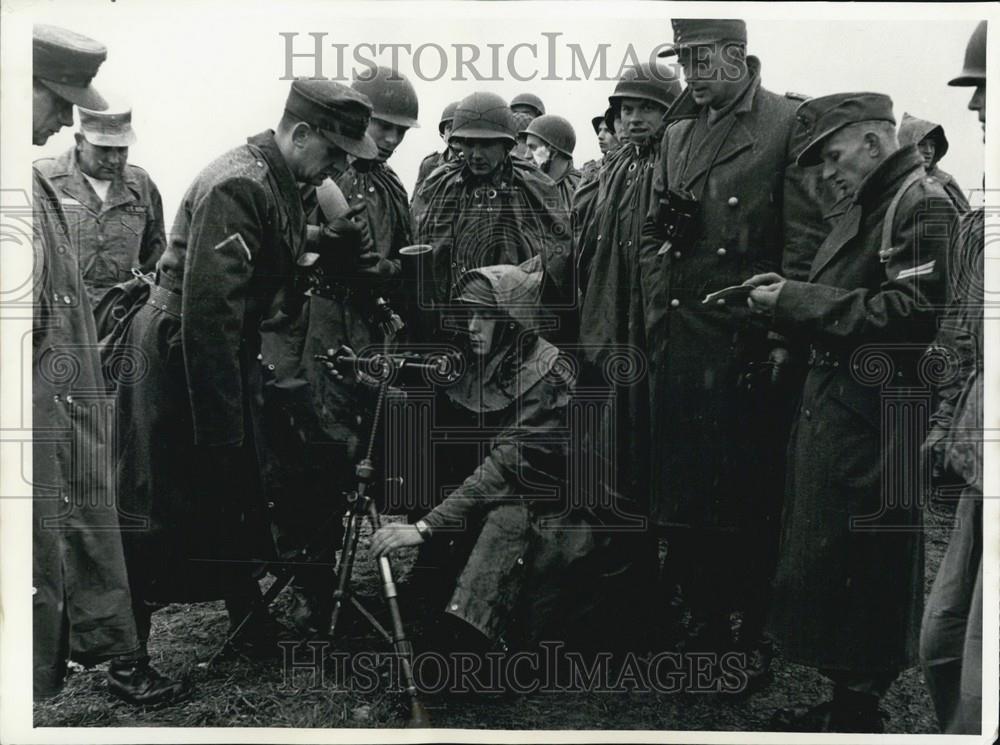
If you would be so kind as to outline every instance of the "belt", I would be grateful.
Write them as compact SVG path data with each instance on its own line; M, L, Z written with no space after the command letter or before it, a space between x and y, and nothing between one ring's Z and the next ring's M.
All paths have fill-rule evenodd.
M150 285L150 293L147 299L146 304L150 305L177 318L182 318L182 295L159 285Z
M831 351L820 349L810 346L807 364L812 367L824 368L837 368L841 366L841 356Z

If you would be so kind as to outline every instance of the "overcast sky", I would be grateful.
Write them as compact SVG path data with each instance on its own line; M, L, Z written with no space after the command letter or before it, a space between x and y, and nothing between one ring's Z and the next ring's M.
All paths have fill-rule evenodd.
M323 76L350 75L354 55L374 56L367 44L398 45L399 69L413 80L420 100L420 129L411 130L391 162L410 190L421 158L441 146L436 127L443 105L475 90L491 90L508 99L522 90L541 95L549 112L565 116L576 126L578 165L600 154L588 120L605 109L614 80L565 79L582 73L573 45L589 60L604 45L608 76L614 77L631 50L645 60L653 48L672 39L670 15L685 17L726 14L725 6L664 3L462 3L458 4L297 2L293 6L237 0L94 2L39 2L34 19L70 27L106 42L110 55L94 83L114 102L132 102L138 139L129 159L149 171L163 195L168 226L187 185L208 161L256 132L276 125L288 90L284 33L296 33L294 51L304 53L314 50L312 33L323 34ZM961 68L965 44L977 21L956 3L943 19L916 20L912 6L738 5L730 8L729 14L748 18L749 52L761 57L763 85L776 92L792 91L812 96L847 90L881 91L893 97L898 121L904 111L943 124L952 147L941 165L968 191L980 187L983 169L982 135L974 114L966 110L970 90L945 85ZM459 54L470 58L473 46L480 54L475 68L490 81L456 80ZM56 155L72 145L72 132L66 129L36 151L37 156ZM315 61L298 59L293 74L315 75ZM389 64L392 46L376 59ZM530 83L514 80L513 75L536 76ZM519 43L536 45L537 59L529 47L514 48Z

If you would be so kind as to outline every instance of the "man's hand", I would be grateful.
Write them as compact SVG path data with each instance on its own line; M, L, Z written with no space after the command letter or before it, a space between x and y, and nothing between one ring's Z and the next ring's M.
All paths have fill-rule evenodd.
M399 266L394 262L384 258L375 251L368 251L359 255L358 262L357 274L370 277L378 278L389 279L399 273Z
M372 535L370 550L377 557L385 556L405 547L420 545L425 541L415 525L395 523L383 526Z
M338 273L352 270L356 265L364 243L364 232L361 225L352 219L364 210L364 204L352 208L342 215L322 225L316 240L315 250L320 254L320 261L333 272Z
M759 314L771 314L776 307L779 294L785 283L785 279L776 273L771 272L754 275L743 283L754 288L748 299L748 304L752 312Z

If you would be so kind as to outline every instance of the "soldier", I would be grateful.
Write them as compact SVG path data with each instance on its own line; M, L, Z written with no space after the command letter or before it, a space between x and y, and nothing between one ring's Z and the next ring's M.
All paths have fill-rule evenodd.
M373 158L378 150L366 131L371 111L367 98L345 86L324 80L293 81L277 131L263 131L212 161L193 181L179 206L171 241L158 264L156 284L120 339L123 350L138 348L149 366L145 377L119 386L118 413L123 432L117 466L123 509L132 523L123 530L135 614L141 641L148 639L153 603L201 601L224 598L232 627L253 612L253 619L234 642L236 649L256 654L273 652L273 628L260 604L252 559L269 557L273 548L263 513L260 452L268 439L260 404L264 371L258 359L262 327L282 316L295 316L302 300L297 261L306 249L306 221L298 183L319 184L347 168L346 156ZM343 218L322 228L310 248L329 266L353 265L360 251L360 228Z
M576 142L575 133L569 121L556 115L543 115L533 120L525 130L527 148L536 165L555 182L563 202L563 208L568 211L571 207L573 195L581 179L581 174L574 166L572 157Z
M558 350L538 335L537 276L510 265L469 270L460 281L457 301L462 304L467 336L461 343L466 371L457 381L437 391L434 426L439 430L461 432L462 443L444 443L424 452L435 459L433 494L446 496L425 507L416 523L385 525L372 536L371 551L380 556L407 546L422 545L422 558L441 553L439 568L426 579L445 612L435 619L434 636L448 650L487 651L503 644L514 649L532 649L542 640L578 635L599 597L597 567L608 552L608 536L596 537L583 510L572 506L566 489L567 437L572 389L572 377L557 367Z
M646 348L642 319L638 259L642 225L649 208L654 166L659 155L659 140L667 113L681 92L680 84L668 68L646 64L625 70L608 101L620 115L629 134L629 143L610 154L596 181L586 183L574 197L574 216L580 225L578 272L581 293L579 333L580 377L583 387L607 389L609 412L594 432L617 433L617 440L591 438L587 458L597 460L598 473L606 474L586 497L592 504L608 506L634 520L644 512L644 500L649 487L648 393L643 364ZM646 540L636 571L652 571L656 556L655 541ZM607 383L616 379L613 367L625 358L640 373L627 382ZM639 622L645 624L653 622L643 614Z
M445 144L445 148L441 153L435 152L430 154L423 159L418 170L418 176L414 191L415 195L428 175L442 163L460 157L460 153L449 145L449 140L455 111L459 102L454 100L446 106L442 112L438 127L439 133Z
M510 107L514 113L525 113L529 115L533 118L544 115L546 112L544 104L540 98L534 94L530 93L522 93L517 95L511 100Z
M900 145L916 144L925 164L925 168L929 176L940 182L960 213L968 212L970 206L962 189L953 176L939 168L938 164L947 152L949 144L941 125L904 113L899 129Z
M388 162L410 128L419 127L417 93L408 79L396 70L377 66L370 75L366 73L352 82L352 88L368 97L373 106L373 113L368 126L368 134L375 142L379 152L374 160L354 159L348 169L336 180L350 207L362 207L371 245L365 247L367 253L374 251L379 257L362 255L358 261L375 277L389 280L398 275L400 267L399 249L412 243L412 224L409 207L409 197L400 179Z
M515 116L517 144L514 149L512 155L531 161L532 159L527 147L525 135L521 134L534 119L545 114L545 106L539 97L530 93L522 93L515 96L511 101L510 107Z
M591 123L598 140L599 148L602 154L602 158L589 161L581 167L581 181L588 181L596 177L600 168L606 160L608 154L617 149L620 144L613 130L612 111L610 106L603 115L592 118Z
M518 264L538 256L548 270L552 281L564 288L571 265L572 249L568 215L554 206L560 203L555 184L536 167L509 155L515 143L515 126L512 113L506 102L496 94L479 92L464 98L456 111L450 142L458 144L465 156L461 159L444 164L431 174L413 199L413 210L418 242L434 246L432 268L435 301L443 306L451 302L455 283L465 271L482 266L501 264Z
M536 115L523 111L513 112L513 117L516 134L516 144L510 154L514 157L522 159L530 163L534 163L527 145L527 140L526 129L536 117Z
M634 336L642 312L635 304L638 299L638 248L641 229L647 210L654 165L659 152L659 138L667 111L680 94L680 85L667 68L644 65L625 71L609 99L612 108L620 112L630 136L629 144L612 153L600 174L589 212L579 214L581 235L579 263L579 275L582 298L580 343L585 346L584 355L588 362L599 368L602 359L621 345L632 344L644 350L643 338ZM622 482L617 485L623 495L634 498L646 490L639 482ZM629 474L644 481L635 465L644 459L620 463L621 477ZM636 391L633 403L641 409L644 395ZM629 447L640 447L645 438L635 438ZM619 410L619 415L628 415L627 407Z
M804 172L794 166L797 96L775 94L762 87L759 58L746 54L746 25L741 19L674 19L674 44L665 54L678 56L688 86L669 112L651 212L646 224L639 263L641 310L649 353L651 441L656 457L651 475L648 513L653 525L662 529L669 545L663 573L671 585L679 585L693 619L681 644L690 649L743 653L750 691L767 682L771 646L761 636L780 508L783 446L795 392L781 385L788 355L782 340L768 333L767 325L749 319L745 308L734 313L722 304L703 304L707 293L741 282L759 267L797 266L815 235L822 236L820 209L810 199ZM743 615L739 638L734 638L730 615L738 609Z
M930 458L937 473L954 475L965 486L956 513L956 524L926 604L920 639L920 660L942 732L949 734L980 734L982 729L982 652L983 452L983 335L984 213L982 209L965 214L950 251L949 307L936 344L958 353L961 374L953 376L940 392L941 401L931 420L932 429L924 446L925 456ZM977 112L985 134L986 112L986 21L979 22L967 45L964 70L948 84L975 88L968 108Z
M72 235L56 190L35 167L33 171L35 324L33 331L33 430L38 437L33 448L34 499L33 504L33 690L36 700L51 697L63 688L67 657L89 665L115 658L108 684L112 693L140 703L163 703L179 697L182 687L159 674L142 654L130 608L130 597L115 505L105 469L107 444L103 434L110 423L95 419L102 407L73 400L102 393L105 386L98 355L95 322L74 253L65 248L66 236ZM41 146L62 127L72 125L73 104L93 110L105 109L107 104L90 83L107 55L107 49L95 40L56 26L36 25L33 37L33 144ZM70 382L53 372L60 363L58 349L75 349L75 375ZM125 667L133 673L125 681L115 674ZM41 436L45 432L63 435L57 442Z
M890 97L875 93L839 93L810 100L801 105L801 115L814 123L812 139L797 159L801 166L823 165L823 175L853 200L814 256L808 281L787 279L772 271L749 278L751 311L771 319L776 330L809 342L808 370L790 443L779 561L775 577L771 626L788 661L817 668L835 683L833 699L812 708L777 712L772 724L777 729L797 731L881 732L884 725L878 702L900 671L915 663L923 589L923 553L920 504L909 491L911 475L897 470L926 433L911 412L896 410L900 419L887 419L883 400L889 389L918 385L919 360L938 327L936 310L944 300L947 249L957 213L938 181L927 177L915 146L899 147Z
M132 278L132 269L138 269L144 273L152 270L166 246L162 202L155 183L144 170L128 162L129 148L136 140L131 124L131 110L100 112L80 107L80 131L75 134L76 145L58 158L40 160L35 164L57 189L74 232L82 273L91 302L95 306L109 287Z
M275 325L263 336L262 363L275 374L265 389L274 468L269 470L268 501L275 505L272 517L280 555L289 559L315 538L318 526L338 509L337 496L355 479L353 467L362 454L356 452L358 442L365 440L370 402L366 387L327 375L314 356L345 345L359 351L383 341L379 300L384 295L401 311L406 307L401 296L399 249L413 242L408 194L388 161L410 128L418 125L418 100L412 84L398 71L380 66L355 78L351 88L370 99L374 109L366 131L378 148L374 159L357 159L335 180L345 199L338 209L349 214L361 210L356 219L364 226L362 252L355 267L344 266L321 287L314 289L300 316ZM316 560L296 572L290 618L303 637L323 636L329 630L334 579L330 563ZM312 221L321 225L336 217L322 198ZM328 547L339 546L339 534L326 535ZM305 387L288 386L290 381L305 381Z

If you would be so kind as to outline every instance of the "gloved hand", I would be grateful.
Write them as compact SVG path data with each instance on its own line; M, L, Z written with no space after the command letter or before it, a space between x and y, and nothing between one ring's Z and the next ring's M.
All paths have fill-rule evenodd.
M366 251L359 256L358 260L356 273L362 276L384 279L389 279L400 273L401 269L399 262L384 258L376 251Z
M320 256L320 263L323 268L336 275L351 272L356 268L364 242L364 232L362 226L352 219L364 210L364 205L359 205L321 226L313 247Z

